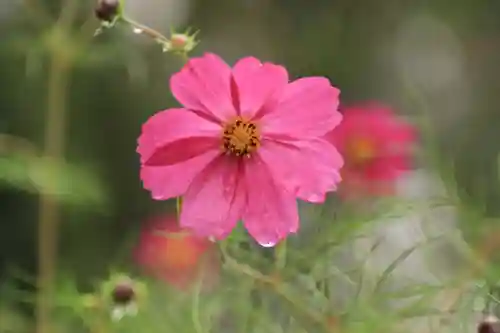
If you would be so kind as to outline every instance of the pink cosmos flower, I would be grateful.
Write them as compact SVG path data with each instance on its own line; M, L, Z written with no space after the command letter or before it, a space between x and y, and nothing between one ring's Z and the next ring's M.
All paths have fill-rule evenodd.
M165 281L179 289L187 289L202 277L202 287L205 289L213 287L218 280L220 268L220 262L215 244L207 239L193 235L189 229L179 227L176 217L169 215L155 217L141 232L139 243L135 250L135 258L138 264L148 273Z
M412 147L416 140L416 131L414 127L395 115L389 107L376 103L367 103L344 109L342 123L326 136L339 150L345 159L345 164L341 171L343 181L341 194L349 196L355 196L361 193L365 193L373 195L380 195L393 193L394 183L402 171L409 169L412 163Z
M263 246L272 246L291 233L297 232L299 225L296 197L312 202L322 202L327 192L335 190L340 180L339 170L343 162L333 145L323 138L325 134L339 124L342 115L337 111L339 91L326 78L318 77L301 78L290 83L286 68L270 63L262 63L254 57L242 58L231 68L215 54L206 54L202 57L191 59L180 72L173 75L170 82L173 94L184 107L165 110L154 115L145 123L137 145L141 159L141 178L146 189L150 190L154 199L161 200L183 196L183 207L179 223L199 234L219 238L226 237L240 219L250 234Z

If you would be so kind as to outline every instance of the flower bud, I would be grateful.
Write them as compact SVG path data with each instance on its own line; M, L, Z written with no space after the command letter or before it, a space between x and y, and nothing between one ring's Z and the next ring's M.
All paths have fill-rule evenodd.
M195 48L198 43L196 39L197 32L190 35L189 30L184 33L177 33L173 32L168 42L164 47L164 51L167 52L189 53Z
M113 22L119 13L120 9L120 1L118 0L98 0L97 6L95 9L95 16L100 20L106 22Z
M118 321L125 316L135 316L137 313L141 304L144 300L146 291L145 287L142 283L132 279L126 275L118 274L119 275L114 275L108 280L103 283L102 288L102 296L108 309L111 313L111 318L116 321Z
M478 325L477 329L477 333L499 333L500 331L500 322L497 317L490 315L483 319L481 323Z
M136 297L134 287L132 281L122 281L117 283L112 291L111 297L113 301L116 305L126 305L133 301L134 301L135 297Z
M171 45L171 47L175 49L182 49L186 46L189 41L189 37L187 35L181 34L175 34L171 36L171 41L170 39Z

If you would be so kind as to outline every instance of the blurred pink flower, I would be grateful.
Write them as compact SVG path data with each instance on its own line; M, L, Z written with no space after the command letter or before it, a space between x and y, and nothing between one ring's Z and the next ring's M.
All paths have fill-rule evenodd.
M175 217L167 215L154 218L142 231L138 245L135 250L135 258L138 264L148 273L167 282L180 289L187 289L201 278L203 289L211 288L218 281L220 266L220 262L217 250L214 243L205 238L196 237L190 231L179 226Z
M158 112L145 123L138 144L138 151L141 156L141 178L145 188L151 191L154 199L161 200L179 196L184 196L180 224L201 235L223 238L229 234L238 221L242 220L249 233L263 246L273 246L290 233L297 232L299 225L296 197L315 203L323 201L326 193L335 190L340 179L339 170L344 162L333 145L324 139L324 135L341 121L341 114L337 111L339 91L326 78L316 77L302 78L289 83L285 67L269 63L262 64L257 58L249 57L239 60L232 69L215 54L206 54L202 57L191 59L181 71L173 75L170 82L174 95L185 107Z
M381 195L392 194L394 190L394 182L403 171L412 167L412 149L416 139L416 131L414 127L395 115L389 107L376 103L368 103L346 108L343 114L343 122L326 136L339 150L345 159L345 164L341 171L343 181L342 185L341 194L345 196L357 196L364 193L372 195Z

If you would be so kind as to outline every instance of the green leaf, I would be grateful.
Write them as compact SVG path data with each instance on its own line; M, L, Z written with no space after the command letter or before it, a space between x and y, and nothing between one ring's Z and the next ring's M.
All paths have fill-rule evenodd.
M106 204L107 199L103 185L99 180L94 173L84 168L64 162L58 162L48 159L36 157L29 157L9 156L0 158L0 182L12 187L29 192L54 196L63 203L77 206L86 205L101 206Z

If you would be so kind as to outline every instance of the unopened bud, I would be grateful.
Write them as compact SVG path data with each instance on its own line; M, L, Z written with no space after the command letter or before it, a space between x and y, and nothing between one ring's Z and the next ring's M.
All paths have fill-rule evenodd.
M170 38L168 42L164 47L164 51L188 53L194 49L198 43L196 39L197 33L189 34L189 30L184 33L172 33Z
M174 49L183 49L187 44L189 40L188 36L183 34L175 34L171 36L171 41L170 39L171 45L171 47Z
M133 301L136 297L134 287L132 282L130 281L123 281L117 283L112 291L112 295L111 296L114 303L118 305L125 305Z
M477 333L499 333L500 331L500 322L497 317L490 315L483 319L481 323L478 325L477 329Z
M118 0L98 0L97 6L95 9L95 14L98 19L105 22L113 22L119 13L120 9L120 1Z

